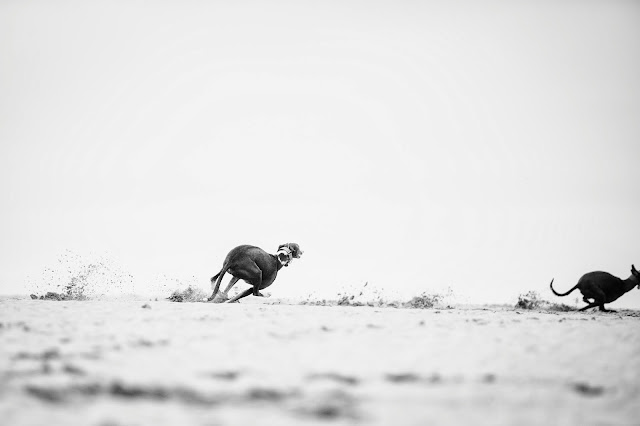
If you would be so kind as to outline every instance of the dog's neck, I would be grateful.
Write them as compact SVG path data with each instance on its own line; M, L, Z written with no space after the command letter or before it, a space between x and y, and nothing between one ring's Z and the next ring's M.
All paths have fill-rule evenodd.
M633 289L634 287L639 286L640 289L640 280L636 275L632 274L631 275L631 276L625 280L624 281L623 279L625 292L627 292Z

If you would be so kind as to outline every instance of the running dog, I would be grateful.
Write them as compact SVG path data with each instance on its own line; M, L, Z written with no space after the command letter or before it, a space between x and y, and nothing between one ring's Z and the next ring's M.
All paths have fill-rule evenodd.
M224 274L227 272L233 276L223 294L225 296L240 278L252 286L226 302L232 303L253 293L254 296L265 296L259 292L273 283L276 278L278 272L283 266L287 267L294 258L299 259L303 253L298 244L292 243L279 245L276 255L270 254L257 247L249 245L241 245L231 250L226 257L220 272L211 278L213 292L208 301L215 301Z
M558 296L566 296L578 288L582 294L584 302L588 303L588 305L578 310L581 311L598 306L600 311L609 312L616 312L614 311L605 309L604 304L613 302L636 286L640 289L640 272L637 271L633 264L631 267L631 276L624 280L614 276L606 272L597 271L588 273L582 276L575 286L565 293L557 293L553 288L553 278L550 284L550 287L553 293ZM593 299L592 303L589 299Z

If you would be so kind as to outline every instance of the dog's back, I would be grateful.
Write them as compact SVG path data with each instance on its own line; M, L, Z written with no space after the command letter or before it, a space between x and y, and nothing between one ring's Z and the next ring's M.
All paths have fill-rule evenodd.
M244 262L248 259L250 259L257 264L260 269L265 270L270 270L276 266L272 256L260 248L252 245L240 245L230 251L225 259L225 265L229 265L232 269L235 263L240 262Z

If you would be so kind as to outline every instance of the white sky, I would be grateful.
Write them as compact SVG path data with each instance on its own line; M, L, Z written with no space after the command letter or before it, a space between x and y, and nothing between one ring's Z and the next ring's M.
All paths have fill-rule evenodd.
M553 276L560 291L572 287L583 273L601 269L628 278L631 263L640 264L640 3L630 1L576 2L247 1L63 2L4 0L0 10L0 293L22 293L27 275L37 275L66 249L110 253L141 281L160 274L198 277L204 289L232 246L249 243L273 253L281 242L299 242L306 254L280 275L270 292L283 297L366 283L407 294L450 287L472 302L514 302L517 294L533 289L551 298L547 285ZM640 291L634 291L615 306L640 307Z

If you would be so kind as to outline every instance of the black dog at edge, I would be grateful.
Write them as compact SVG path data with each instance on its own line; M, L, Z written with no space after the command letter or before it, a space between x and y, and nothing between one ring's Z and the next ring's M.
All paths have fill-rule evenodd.
M248 289L232 298L228 303L234 302L253 293L254 296L263 296L259 291L273 284L279 270L284 266L288 266L294 258L300 258L303 252L297 243L287 243L279 246L276 255L270 254L257 247L249 245L241 245L231 250L226 257L221 271L210 279L214 291L207 301L213 301L218 293L223 276L227 272L233 276L224 292L225 297L238 280L243 280L253 287Z
M640 290L640 272L637 271L633 264L631 267L631 276L624 280L614 276L610 273L599 271L591 272L583 275L575 286L565 293L557 293L552 286L553 278L550 284L551 291L557 296L566 296L578 288L582 294L584 302L589 304L578 311L582 311L597 306L601 311L608 312L614 312L616 311L606 309L603 304L612 302L637 286ZM592 303L589 299L593 299Z

